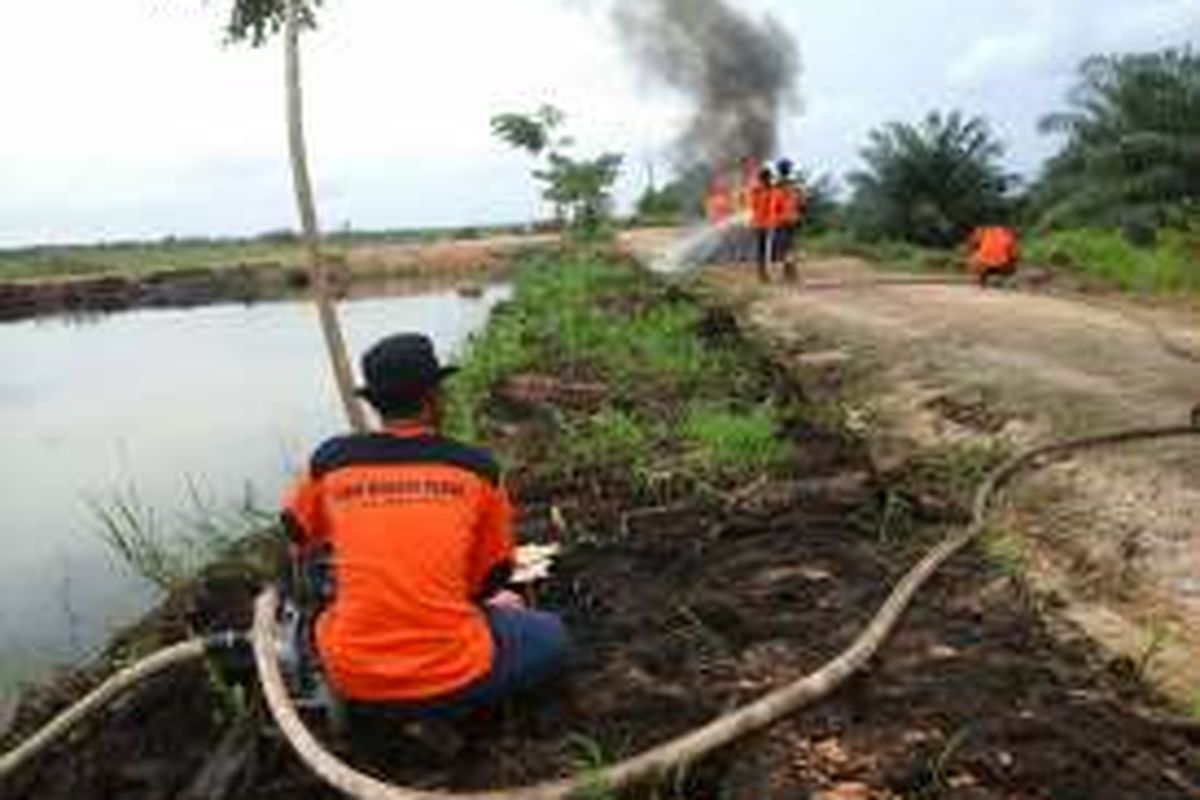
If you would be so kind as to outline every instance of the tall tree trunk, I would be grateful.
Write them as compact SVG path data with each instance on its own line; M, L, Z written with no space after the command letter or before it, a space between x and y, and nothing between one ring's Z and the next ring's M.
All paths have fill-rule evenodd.
M312 287L322 330L338 391L349 423L355 431L366 431L367 423L363 407L354 392L354 379L335 303L331 294L328 270L323 258L311 182L308 169L303 127L303 111L299 54L300 0L288 0L285 37L288 140L296 199L301 220L304 240L310 264Z

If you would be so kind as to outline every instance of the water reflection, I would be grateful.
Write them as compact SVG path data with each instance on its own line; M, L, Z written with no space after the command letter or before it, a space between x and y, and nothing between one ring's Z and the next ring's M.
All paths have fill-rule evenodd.
M0 682L50 662L71 659L96 646L113 625L131 619L151 599L149 589L123 571L99 542L96 520L87 502L133 491L167 524L197 490L211 502L237 502L251 485L257 497L272 501L315 443L343 426L313 309L300 301L250 306L224 306L178 311L140 311L89 319L82 325L56 319L0 325L0 434L4 442L0 464L0 540L4 554L0 567ZM401 330L423 330L435 340L442 358L452 358L508 289L494 286L475 299L452 293L353 300L342 305L347 338L355 355L381 336Z

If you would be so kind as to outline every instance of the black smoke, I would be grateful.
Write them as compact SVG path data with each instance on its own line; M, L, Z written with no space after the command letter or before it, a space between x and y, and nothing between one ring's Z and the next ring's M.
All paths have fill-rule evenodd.
M756 21L725 0L616 0L612 14L626 49L650 77L680 92L694 102L694 113L677 146L681 168L701 166L725 171L734 167L747 158L768 159L776 153L781 119L798 108L797 83L801 66L798 46L792 36L770 15Z

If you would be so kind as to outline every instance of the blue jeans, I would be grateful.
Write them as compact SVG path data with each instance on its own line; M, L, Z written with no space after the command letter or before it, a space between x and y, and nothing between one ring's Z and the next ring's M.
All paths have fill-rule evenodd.
M484 611L495 644L491 671L482 679L453 694L425 702L388 705L385 713L396 713L404 717L441 719L462 717L479 708L496 705L511 696L534 688L564 671L568 663L569 643L564 625L558 615L540 611L488 607Z
M528 690L560 674L567 665L569 645L565 628L559 616L551 613L523 609L489 608L485 611L495 647L492 669L483 681L468 688L451 700L451 706L475 707L482 705L493 705L514 694Z

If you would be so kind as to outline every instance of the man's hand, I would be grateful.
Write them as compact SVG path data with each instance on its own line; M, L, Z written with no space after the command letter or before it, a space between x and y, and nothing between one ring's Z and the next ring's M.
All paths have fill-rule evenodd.
M502 590L493 595L485 601L486 605L493 608L503 609L520 610L526 607L524 599L518 594L509 590Z

